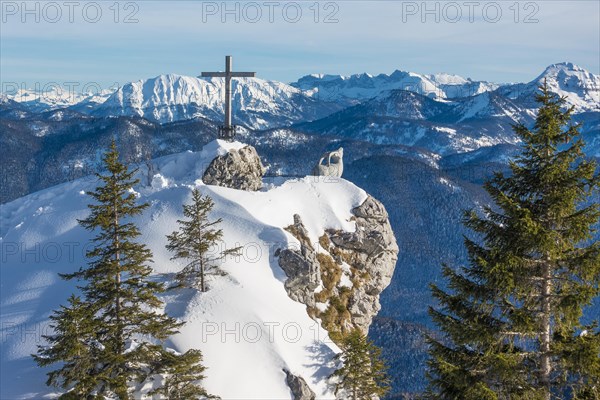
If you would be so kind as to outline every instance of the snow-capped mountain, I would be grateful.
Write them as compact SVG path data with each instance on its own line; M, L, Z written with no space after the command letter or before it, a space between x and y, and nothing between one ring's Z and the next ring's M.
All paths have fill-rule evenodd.
M540 76L528 83L501 85L444 73L427 75L397 70L390 75L384 74L377 75L359 74L349 76L316 74L305 76L290 84L255 78L241 78L233 80L234 123L253 129L266 129L317 120L349 106L383 95L391 90L401 90L419 94L435 100L439 103L461 103L466 120L474 116L481 116L493 108L500 112L504 109L507 116L517 120L517 114L531 113L536 109L531 96L545 79L552 90L567 97L568 104L575 106L576 113L600 110L600 77L569 62L550 65ZM201 78L169 74L125 84L115 92L105 91L99 94L73 94L65 89L55 88L45 94L29 90L20 90L7 97L25 106L27 111L36 112L68 108L73 111L101 117L128 116L142 117L160 123L164 123L202 117L219 123L223 116L224 80L217 78ZM499 108L485 105L487 99L508 104ZM490 92L497 95L494 99L486 97ZM466 98L475 99L470 103L460 101Z
M596 91L582 89L597 87L599 77L571 64L565 63L550 66L537 78L528 84L510 85L471 96L440 100L401 89L381 91L374 97L349 107L308 97L299 89L279 82L248 78L234 80L234 117L236 122L252 127L279 127L292 124L309 135L316 134L381 144L414 146L443 155L470 151L487 146L517 143L512 128L513 123L531 124L536 106L523 92L524 87L532 95L543 78L577 106L573 118L578 122L588 144L586 151L592 155L600 154L600 123ZM66 156L69 166L77 157L76 143L86 143L93 138L104 138L112 129L129 138L139 137L132 160L138 162L146 156L146 149L160 146L160 152L150 151L155 156L185 150L179 144L199 144L198 139L216 135L215 125L221 124L223 109L223 80L186 77L175 75L164 75L124 85L102 104L81 103L40 113L31 108L31 103L20 103L5 95L0 103L0 140L5 148L16 149L3 157L3 167L16 173L0 189L0 200L4 201L62 181L67 177L80 176L90 168L71 168L69 172L57 170ZM392 76L414 79L414 74L397 72L389 76L375 77L364 74L341 80L340 76L318 75L302 78L305 83L320 81L336 86L340 81L352 87L371 87L371 95L384 87L373 84L378 80L390 80ZM460 86L470 81L455 75L439 74L427 76L428 81L439 85ZM197 126L209 130L193 135L184 132ZM286 139L262 136L266 140L280 142L280 146L287 146ZM52 166L51 171L42 172L49 162ZM82 165L87 166L95 162L87 160ZM48 148L62 155L50 154ZM293 156L287 163L297 163ZM164 120L175 120L171 126ZM143 140L153 141L147 147ZM35 141L30 136L44 139Z
M565 97L568 105L574 107L574 112L578 113L588 111L600 111L600 76L592 73L570 62L563 62L548 66L543 73L529 83L522 83L504 86L498 89L498 93L511 99L515 100L524 106L530 108L535 107L532 94L536 92L539 86L546 81L551 91Z
M383 92L396 89L414 92L435 99L439 100L470 96L495 89L499 86L493 83L474 81L456 75L444 74L425 75L412 72L396 70L391 75L381 74L375 76L368 74L358 74L349 76L335 75L322 75L316 74L304 76L291 85L316 98L331 101L341 102L345 104L354 104L377 96Z
M516 100L525 108L535 108L531 96L546 79L551 90L562 96L566 96L569 105L575 106L576 113L600 109L600 75L596 75L572 63L564 62L548 66L543 73L528 83L502 84L483 81L476 81L456 75L443 73L435 74L421 74L396 70L391 75L381 74L375 76L368 74L358 74L349 76L316 74L304 76L290 85L301 89L306 93L317 98L349 104L355 104L373 98L386 91L398 89L417 93L441 101L470 97L493 91L512 100Z
M600 77L570 63L550 65L540 76L526 84L502 86L494 90L485 90L478 94L461 97L441 99L413 91L399 90L384 91L372 98L316 121L295 125L300 129L315 133L339 136L383 144L400 144L420 147L444 155L472 151L483 147L501 144L514 144L518 142L512 127L518 122L528 126L533 122L537 106L533 97L544 80L553 91L567 99L567 105L574 106L573 121L581 123L581 131L587 139L589 155L597 154L597 137L600 132L599 120L600 104L598 98L600 91ZM460 85L466 82L460 77L448 75L430 76L430 81L440 85ZM316 77L328 84L337 84L337 79L330 76ZM377 77L367 78L371 84Z
M424 75L430 80L436 84L442 91L447 99L451 99L456 98L472 96L494 90L501 86L500 84L486 81L475 81L470 78L465 78L458 75L443 73Z
M489 91L475 96L440 102L416 93L400 90L392 90L352 107L347 108L320 120L296 125L298 129L316 133L367 141L379 144L399 144L418 147L443 155L471 151L483 147L504 143L516 143L518 139L513 134L512 125L518 122L529 123L531 117L510 100Z
M182 217L182 204L190 202L192 188L197 187L216 202L210 219L222 218L223 246L230 248L243 246L242 256L225 259L220 266L228 275L209 278L210 291L204 293L191 289L178 289L163 296L166 312L186 322L180 333L170 339L170 346L179 351L195 348L202 350L207 371L204 385L209 392L225 399L291 399L284 369L303 378L319 399L335 399L327 378L333 370L332 358L339 350L319 323L310 318L304 305L289 298L283 283L287 278L273 253L278 249L298 245L298 240L284 229L293 223L295 214L301 214L311 243L316 243L327 228L352 232L355 228L351 210L364 202L367 197L366 192L346 180L319 179L311 177L286 181L259 192L249 192L222 187L204 185L200 179L205 168L215 156L243 147L241 143L214 141L198 153L186 152L155 160L156 171L150 184L140 184L133 189L140 200L151 204L135 221L153 254L154 279L166 280L185 265L170 259L171 255L165 248L166 237ZM77 223L77 218L85 218L90 197L84 194L99 184L95 178L87 177L44 190L4 205L1 211L3 249L13 249L13 244L32 256L23 258L20 251L4 253L2 265L1 320L3 344L1 348L1 399L39 399L51 395L52 391L44 385L47 369L36 367L31 357L41 342L40 335L50 332L48 316L76 290L77 282L61 280L57 274L73 272L85 264L85 249L93 235Z
M10 94L5 94L8 98L25 106L30 110L36 112L40 112L62 108L75 107L76 110L83 111L90 109L106 101L115 90L105 89L98 92L94 92L82 93L59 86L54 85L47 88L41 89L20 89L15 92Z
M201 78L169 74L129 83L120 88L101 105L90 113L97 116L137 116L163 123L201 117L221 122L224 114L224 80L219 78ZM305 95L298 89L280 82L263 80L256 78L240 78L232 81L234 116L234 124L244 125L253 129L260 129L291 124L298 121L315 120L341 108L339 106L319 101Z

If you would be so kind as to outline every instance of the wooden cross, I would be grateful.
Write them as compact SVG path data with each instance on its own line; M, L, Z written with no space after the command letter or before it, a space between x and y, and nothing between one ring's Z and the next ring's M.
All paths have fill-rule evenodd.
M225 112L224 125L219 128L219 137L226 140L233 141L236 133L236 126L232 124L232 120L231 79L235 77L256 77L256 72L232 72L232 56L226 56L225 65L225 72L201 72L202 77L225 77Z

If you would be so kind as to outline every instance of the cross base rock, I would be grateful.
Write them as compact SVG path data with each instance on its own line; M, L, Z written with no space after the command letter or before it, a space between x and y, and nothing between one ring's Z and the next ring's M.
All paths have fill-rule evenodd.
M236 125L232 125L228 126L222 125L223 126L219 126L218 137L220 139L226 140L227 141L232 142L234 141L237 130L237 126Z

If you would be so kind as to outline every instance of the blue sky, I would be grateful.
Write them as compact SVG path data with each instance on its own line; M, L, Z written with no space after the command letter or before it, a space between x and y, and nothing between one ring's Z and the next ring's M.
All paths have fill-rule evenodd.
M600 70L600 1L485 1L481 2L361 1L276 1L234 2L193 1L77 2L67 7L63 1L23 3L3 0L1 4L0 47L0 80L31 87L37 83L58 82L97 83L104 87L167 73L197 75L202 71L223 69L223 55L234 54L234 69L257 71L259 77L289 82L309 73L351 74L356 73L390 73L396 69L425 73L447 72L477 79L501 82L530 81L552 63L570 61L598 74Z

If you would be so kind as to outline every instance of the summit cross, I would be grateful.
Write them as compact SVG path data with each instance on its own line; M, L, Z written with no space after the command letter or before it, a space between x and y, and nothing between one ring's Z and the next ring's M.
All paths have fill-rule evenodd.
M231 79L238 77L256 77L256 72L232 72L232 56L226 56L225 63L225 72L201 72L202 77L225 77L225 108L224 125L219 127L219 138L224 139L232 142L236 133L236 126L232 124L232 100Z

